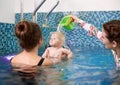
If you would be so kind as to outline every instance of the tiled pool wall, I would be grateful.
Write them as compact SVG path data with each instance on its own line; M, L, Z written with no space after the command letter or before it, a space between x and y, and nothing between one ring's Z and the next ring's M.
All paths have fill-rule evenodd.
M54 12L50 14L48 18L47 25L49 27L43 27L43 25L45 22L45 17L47 13L37 13L37 22L39 25L43 34L44 40L44 42L42 46L39 50L39 54L41 55L45 48L48 43L50 33L56 31L59 23L62 18L67 15L72 14L79 16L79 17L87 22L92 24L101 30L102 26L103 23L109 21L109 20L118 19L120 20L120 11L79 11L77 12ZM100 48L104 48L104 45L96 38L88 35L86 31L84 31L81 27L76 24L75 28L74 29L70 31L63 29L62 28L62 32L66 35L66 44L73 50L75 50L71 48L75 47L79 49L79 50L90 49ZM20 13L17 13L15 16L15 24L2 23L0 23L0 56L4 55L13 54L19 52L21 49L17 40L14 34L14 27L16 23L18 23L20 20ZM27 20L32 21L32 13L24 13L24 19Z
M6 23L0 23L0 56L5 55L16 53L20 50L17 48L20 48L17 42L17 40L14 34L14 24Z

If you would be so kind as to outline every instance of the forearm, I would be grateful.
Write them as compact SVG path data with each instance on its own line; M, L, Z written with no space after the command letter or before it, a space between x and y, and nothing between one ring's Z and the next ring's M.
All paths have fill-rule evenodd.
M80 26L88 32L89 34L94 36L101 40L102 40L102 33L99 29L92 25L88 23L87 23L84 21L80 19L79 18L79 22L78 20Z
M96 37L102 41L102 33L103 32L99 31L99 29L98 29L94 26L85 22L85 21L77 17L78 16L71 15L71 16L73 19L75 23L77 23L83 28L91 35L95 36Z
M71 59L73 55L74 54L70 51L68 54L68 59Z

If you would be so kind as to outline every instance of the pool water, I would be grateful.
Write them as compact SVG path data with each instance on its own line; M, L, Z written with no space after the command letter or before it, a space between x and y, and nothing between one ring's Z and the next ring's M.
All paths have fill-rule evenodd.
M55 66L45 67L38 67L38 71L34 78L25 80L26 79L21 79L20 75L18 75L18 73L12 69L11 65L10 65L8 60L4 57L0 59L0 85L119 85L120 83L119 78L120 80L119 73L120 73L118 69L117 71L114 63L114 59L113 59L111 51L103 48L103 49L98 48L100 49L88 50L80 51L80 50L76 48L71 48L75 50L73 50L73 59L70 61L64 61L59 64L53 65Z

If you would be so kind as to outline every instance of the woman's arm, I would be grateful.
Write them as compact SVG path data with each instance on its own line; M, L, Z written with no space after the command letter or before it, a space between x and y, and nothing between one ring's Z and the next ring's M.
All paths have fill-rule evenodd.
M45 66L53 65L54 64L53 61L49 60L51 59L45 58L43 63L41 64Z
M94 36L101 40L102 40L102 32L98 30L99 29L94 26L88 23L87 23L81 19L76 16L72 15L70 16L73 18L75 23L77 23L89 33L89 34Z

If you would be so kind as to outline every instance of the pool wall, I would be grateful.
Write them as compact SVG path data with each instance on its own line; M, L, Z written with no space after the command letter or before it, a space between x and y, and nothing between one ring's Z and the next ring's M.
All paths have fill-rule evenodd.
M38 12L37 15L37 22L41 28L43 35L44 39L44 43L43 44L39 50L39 54L41 55L46 47L46 46L48 43L50 32L53 32L57 30L57 26L58 26L60 20L65 16L70 14L74 14L78 16L82 19L89 23L93 24L95 26L101 30L102 26L103 23L109 21L109 20L118 19L120 20L120 11L80 11L76 12L54 12L49 15L47 25L49 26L47 27L43 27L43 23L45 23L44 18L46 14L46 12ZM79 49L80 50L91 49L100 48L104 48L104 46L99 40L94 37L89 36L86 31L85 31L79 27L77 24L74 29L71 31L70 31L63 29L62 31L66 36L66 42L68 46L72 49L72 47L75 47ZM14 27L16 23L18 23L20 20L20 13L16 13L15 16L15 24L6 23L0 23L0 56L2 56L10 54L15 54L21 51L21 49L17 40L14 33ZM26 20L32 21L32 13L24 13L23 17L24 17L25 21Z

